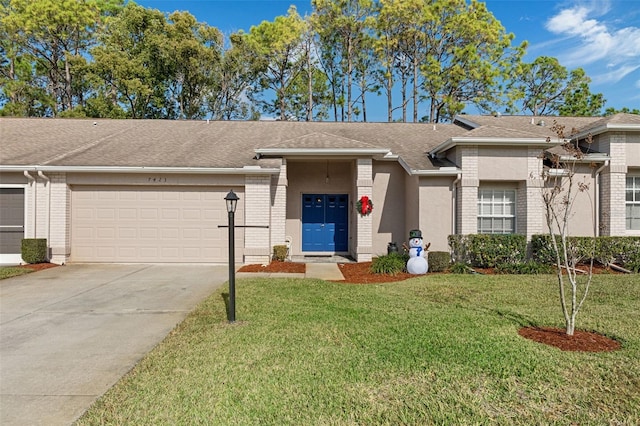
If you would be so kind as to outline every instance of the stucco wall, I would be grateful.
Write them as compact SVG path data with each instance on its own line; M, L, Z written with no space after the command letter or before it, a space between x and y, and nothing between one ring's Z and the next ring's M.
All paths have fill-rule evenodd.
M419 184L420 203L419 224L418 229L421 229L425 243L431 243L430 251L449 251L447 238L452 232L452 192L451 187L454 177L421 177ZM404 240L408 239L408 233Z
M399 248L406 237L405 215L407 207L404 192L406 171L396 162L373 162L373 200L374 204L373 219L373 256L387 254L387 246L389 242L396 242Z
M528 151L527 147L516 148L502 147L478 147L478 178L481 180L524 180L529 177L528 162Z
M627 167L640 167L640 134L626 134L626 151Z
M405 226L403 235L399 242L407 241L410 229L418 229L420 225L420 201L419 178L416 176L409 176L408 173L405 177L404 182L405 188L404 188L405 216Z
M592 176L592 169L587 165L580 165L576 168L573 180L573 185L571 198L573 201L570 208L570 213L568 217L568 230L570 235L579 236L593 236L596 224L596 220L594 214L595 210L595 182ZM562 186L563 190L562 195L558 197L558 203L562 204L565 197L568 193L568 177L562 178ZM545 191L549 191L555 183L554 179L549 179L545 184ZM542 212L544 224L542 233L548 233L544 210ZM580 185L584 185L584 190L580 192ZM559 212L563 211L561 206Z

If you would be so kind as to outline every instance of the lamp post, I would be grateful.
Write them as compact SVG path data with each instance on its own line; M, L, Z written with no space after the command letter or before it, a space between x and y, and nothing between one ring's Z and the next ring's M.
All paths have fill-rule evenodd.
M233 190L230 190L228 194L224 197L228 214L229 263L229 294L228 321L231 323L235 322L235 217L234 217L239 197L235 194Z

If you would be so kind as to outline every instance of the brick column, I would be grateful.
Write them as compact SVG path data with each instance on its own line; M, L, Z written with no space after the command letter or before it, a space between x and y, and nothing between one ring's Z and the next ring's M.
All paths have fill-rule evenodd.
M529 178L518 190L525 193L518 196L517 215L518 228L517 232L526 235L528 241L530 241L532 235L546 233L545 210L544 202L542 198L542 188L544 187L543 170L543 161L540 148L532 148L528 148L527 163ZM522 229L520 225L523 225Z
M611 158L609 167L603 171L601 175L600 188L600 219L601 235L625 235L626 231L626 226L625 193L627 169L626 160L626 135L621 132L614 132L609 135L609 153Z
M462 177L458 193L457 208L457 232L460 234L473 234L477 233L477 215L478 207L477 207L479 180L478 175L478 150L477 146L465 146L460 148L459 158L462 171Z
M362 262L371 261L372 257L372 242L373 238L372 229L373 224L372 215L362 216L355 211L357 219L356 242L355 255L357 262ZM363 196L367 196L372 198L373 192L373 167L371 159L358 159L356 163L356 176L357 174L356 185L357 193L353 205Z
M271 175L247 175L245 178L245 198L244 202L245 212L245 225L255 225L259 226L270 225L270 217ZM244 229L244 263L268 263L270 259L271 248L270 245L270 228L249 228Z
M271 210L270 231L271 229L271 242L275 245L284 244L286 235L286 217L287 195L288 178L287 177L287 166L286 161L284 158L280 167L280 173L277 175L272 177L271 192L272 201Z
M49 242L51 261L53 263L62 264L66 263L70 255L71 249L71 192L66 182L66 173L49 173L50 183L50 207L49 230Z

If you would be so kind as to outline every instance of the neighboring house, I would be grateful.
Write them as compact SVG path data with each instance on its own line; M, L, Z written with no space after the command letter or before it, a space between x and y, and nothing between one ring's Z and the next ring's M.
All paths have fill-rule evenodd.
M245 263L268 262L273 247L291 239L291 255L347 254L362 262L386 252L388 242L405 242L411 229L420 229L433 250L448 250L447 236L453 233L516 233L528 236L545 231L541 192L545 164L542 152L557 149L561 142L551 129L554 117L461 115L451 124L288 122L239 122L1 118L0 128L0 262L19 262L21 238L47 238L51 262L226 262L228 253L226 223L225 195L232 188L240 198L235 224L253 226L236 230L237 259ZM593 142L578 171L590 184L590 195L577 204L573 233L588 235L596 228L601 235L640 235L640 115L620 114L609 117L555 118L568 129L577 128L580 140L592 134ZM361 216L354 207L363 195L374 201L371 215Z

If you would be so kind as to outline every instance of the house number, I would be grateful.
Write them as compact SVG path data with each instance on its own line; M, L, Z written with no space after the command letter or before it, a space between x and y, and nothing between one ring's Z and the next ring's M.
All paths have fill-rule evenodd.
M149 177L148 180L149 183L165 183L167 182L167 178L165 177Z

